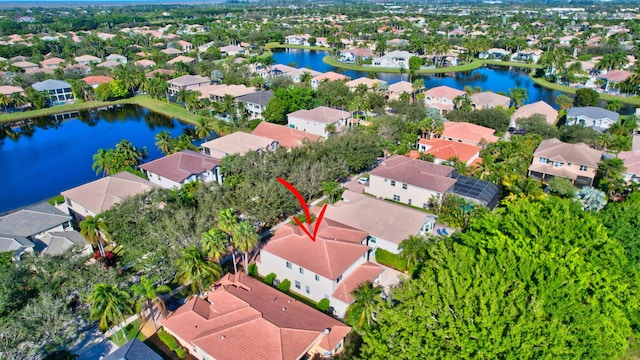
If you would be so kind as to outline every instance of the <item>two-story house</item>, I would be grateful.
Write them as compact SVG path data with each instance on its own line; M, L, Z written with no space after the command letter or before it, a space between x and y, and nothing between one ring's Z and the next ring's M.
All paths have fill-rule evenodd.
M102 61L101 58L95 56L89 55L82 55L74 58L74 59L78 64L90 66L94 64L100 63Z
M470 97L472 104L473 109L477 110L493 108L501 107L504 109L508 109L510 105L511 99L506 96L487 91L473 94Z
M372 66L391 68L409 68L409 59L415 55L409 52L405 51L395 50L397 51L392 51L385 55L378 58L373 59Z
M32 86L36 91L43 92L47 96L47 100L48 104L53 105L58 105L75 102L75 99L70 84L64 81L58 80L49 79L44 81L34 83Z
M196 90L200 87L211 84L211 81L209 77L205 77L198 75L184 75L177 78L166 81L169 85L167 92L171 95L175 95L181 90Z
M189 353L190 357L201 360L223 360L256 359L281 360L310 359L317 357L331 358L343 350L344 340L351 328L337 320L243 273L226 275L216 282L204 297L195 296L161 322L166 332L174 336Z
M551 125L555 125L558 117L558 111L542 100L537 102L525 105L517 109L511 117L511 125L513 126L517 125L517 119L528 118L534 115L540 115L544 118L547 123Z
M619 114L616 112L597 107L588 106L590 107L574 107L568 110L566 120L566 125L572 125L576 124L595 129L601 132L605 132L612 125L617 122L619 118Z
M201 145L202 151L205 155L213 157L220 160L224 158L225 156L233 154L243 155L251 151L259 152L272 151L278 148L278 142L272 139L248 133L240 132L235 132L204 143Z
M313 77L311 80L311 86L313 90L318 90L318 86L325 81L345 81L351 80L349 76L330 71L329 72L323 73Z
M587 145L583 143L571 144L562 142L557 139L547 139L542 141L534 153L532 163L529 167L528 172L530 178L547 182L555 176L570 179L577 187L591 186L597 173L598 166L602 156L602 152L591 148Z
M249 115L250 119L262 118L262 115L264 112L268 103L274 96L273 92L270 90L265 91L258 91L248 94L237 97L236 100L239 104L244 104L244 109Z
M313 134L319 135L325 138L329 136L328 126L333 126L337 132L343 127L347 126L347 122L351 115L349 112L322 106L309 110L300 110L287 114L288 124L289 127Z
M455 108L455 99L459 96L465 96L466 93L464 91L456 89L446 86L439 86L430 89L424 92L424 100L426 107L431 108L435 108L440 111L441 115L445 115L449 112Z
M323 138L320 136L285 126L262 121L252 132L252 134L272 139L278 142L279 146L287 148L293 148L303 146L305 141L314 142Z
M377 90L379 85L382 84L386 85L387 83L386 81L377 79L370 79L365 77L362 77L349 81L345 83L349 89L353 92L361 86L366 86L367 91L372 91Z
M222 183L222 176L220 172L220 160L214 158L200 153L189 150L184 150L152 161L141 165L139 167L151 182L165 188L179 188L184 184L189 182L198 180L204 182L216 182L221 185Z
M296 225L288 224L281 226L267 244L261 249L258 267L260 274L265 275L275 272L277 280L289 279L292 285L291 289L315 301L327 298L338 317L343 317L349 304L354 301L350 293L359 285L367 281L376 282L384 268L368 261L371 248L365 245L368 233L328 219L323 219L320 224L316 238L314 242ZM314 230L315 222L309 227Z
M470 144L472 145L483 146L490 143L496 142L499 138L494 135L495 131L494 129L489 128L465 122L453 122L449 121L444 123L444 129L440 137L447 140Z
M480 152L483 149L479 146L440 138L438 139L420 139L418 142L418 151L422 153L434 155L434 162L437 164L450 161L454 158L464 163L468 166L478 160Z

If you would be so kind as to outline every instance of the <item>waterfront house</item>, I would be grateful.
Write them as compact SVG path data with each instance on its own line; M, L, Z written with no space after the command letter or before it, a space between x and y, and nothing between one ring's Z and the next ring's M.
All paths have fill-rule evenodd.
M526 49L519 51L511 55L511 60L514 61L521 61L531 63L538 63L539 60L542 55L543 51L538 49L534 50L530 49Z
M439 138L437 139L420 139L418 142L418 151L422 153L429 154L435 156L434 162L437 164L441 164L455 159L464 163L468 166L470 165L479 159L479 154L482 149L480 146Z
M73 230L71 223L72 217L46 202L27 207L0 217L0 251L12 251L15 260L19 260L23 254L37 252L42 254L55 255L60 255L70 248L76 246L80 247L84 252L90 252L90 246L77 231Z
M602 79L606 81L605 87L605 91L608 91L614 89L616 84L626 81L633 74L629 71L623 70L612 70L600 75L596 77L599 79Z
M343 317L349 304L354 301L350 293L360 284L366 281L377 282L383 270L381 266L368 262L371 248L366 245L367 233L332 220L324 218L319 225L315 241L311 241L298 226L288 223L280 227L266 245L262 247L257 265L262 276L272 273L276 273L276 279L280 281L287 279L291 281L291 290L318 302L325 298L329 299L335 314L339 317ZM315 229L315 222L309 228Z
M455 108L455 99L459 96L465 96L466 94L464 91L453 88L446 86L439 86L430 89L424 92L424 100L426 107L430 108L434 108L438 109L443 116Z
M0 94L4 95L8 97L15 93L19 94L24 95L24 90L23 88L19 86L5 85L0 85Z
M89 55L82 55L74 58L75 61L79 64L89 66L99 63L103 60L95 56Z
M273 92L270 90L265 91L258 91L237 97L236 100L239 104L244 104L244 109L249 115L250 119L262 118L262 115L265 110L268 103L274 96Z
M220 53L224 55L225 56L239 56L244 55L245 51L245 48L241 46L233 45L228 45L219 48Z
M355 62L359 58L362 60L368 60L377 57L370 49L364 48L353 48L340 51L340 61L345 62Z
M62 192L65 199L65 203L70 213L77 222L81 221L88 216L94 216L110 209L121 202L126 198L147 192L158 187L156 184L128 172L120 172L79 186Z
M308 39L312 36L308 34L295 34L293 35L289 35L285 37L285 44L296 45L310 46L309 45Z
M222 183L222 176L220 172L220 160L200 153L189 150L184 150L143 164L139 166L150 181L155 184L167 189L178 188L187 183L198 180L205 183L212 182L216 182L221 185Z
M223 102L226 96L231 96L235 100L242 96L251 94L255 92L255 88L242 85L233 85L215 84L210 85L204 85L194 90L200 92L200 99L207 98L212 101L219 102Z
M39 65L32 62L26 61L18 61L11 64L11 65L24 71L24 73L32 73L37 71L40 67Z
M327 207L324 218L336 221L368 233L367 245L375 249L380 248L396 254L400 253L399 246L402 241L412 235L423 235L429 233L436 227L436 216L425 212L362 194L346 190L343 194L341 200Z
M561 177L571 180L573 184L579 187L588 186L592 186L602 156L602 152L591 148L587 145L583 143L571 144L562 142L557 139L547 139L542 141L533 154L533 160L528 170L528 174L531 178L547 182L554 177Z
M555 125L558 117L558 111L542 100L537 102L525 105L517 109L511 117L511 122L513 127L516 123L517 125L517 120L523 118L528 118L534 115L541 115L549 125Z
M287 114L288 124L289 127L313 134L319 135L325 138L329 136L330 132L326 129L330 125L335 127L336 132L347 126L347 122L351 115L349 112L322 106L309 110L300 110Z
M481 146L495 142L500 138L494 135L495 130L481 126L465 122L454 122L448 121L443 124L444 128L443 132L440 137L444 139Z
M287 360L298 359L310 359L317 355L324 357L332 357L342 351L344 340L351 328L337 320L289 296L258 280L240 272L236 274L227 274L215 283L204 296L195 296L161 322L166 332L174 336L183 347L189 351L191 357L201 360L207 359L226 360L249 359Z
M220 160L224 158L225 156L233 154L243 155L249 152L254 151L259 153L276 150L278 146L278 142L272 139L244 132L235 132L204 143L201 145L202 151L205 155L213 157Z
M42 68L45 69L49 69L54 70L58 68L62 64L66 61L65 60L60 58L55 57L51 57L40 62Z
M31 86L36 90L44 93L47 97L47 103L50 105L59 105L74 102L75 98L71 90L71 85L65 81L49 79L44 81L35 83Z
M353 93L357 89L359 85L363 85L367 87L367 91L372 91L377 90L379 85L382 84L386 85L387 83L386 81L377 79L370 79L365 77L362 77L349 81L345 83Z
M83 81L88 85L94 88L94 89L98 87L100 84L105 83L109 83L109 82L114 80L113 78L106 76L101 75L99 76L88 76L81 79Z
M252 132L252 134L272 139L278 142L279 146L287 148L293 148L303 146L306 141L314 142L319 140L323 137L299 130L286 126L265 122L267 121L262 121Z
M323 73L313 77L311 80L311 88L317 91L319 84L325 81L346 81L350 80L350 77L332 71L328 71L330 72Z
M612 124L616 123L619 118L619 113L598 107L589 106L587 107L573 107L568 110L566 120L566 125L573 125L577 124L597 130L601 132L606 132Z
M175 95L181 90L198 90L200 87L211 84L211 81L209 77L205 77L198 75L184 75L177 78L166 81L169 85L168 90L169 95Z
M388 100L399 100L404 92L410 96L413 95L414 91L413 86L410 82L406 81L400 81L395 83L388 86Z
M504 49L496 48L492 48L482 52L477 56L481 59L484 59L501 60L506 56L508 56L512 53Z
M393 51L381 57L373 59L372 66L378 67L395 68L409 68L409 59L415 55L409 52L405 51Z
M472 104L473 109L476 110L486 109L500 107L504 109L508 109L510 105L511 100L509 97L491 92L486 91L484 92L476 93L471 95L470 97Z

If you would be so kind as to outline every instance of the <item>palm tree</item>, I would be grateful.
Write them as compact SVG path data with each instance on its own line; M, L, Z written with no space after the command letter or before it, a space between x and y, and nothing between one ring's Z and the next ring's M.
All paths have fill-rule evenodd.
M329 133L327 134L332 134L336 132L337 129L335 124L327 124L325 127L325 132Z
M99 326L103 332L114 325L124 321L124 315L132 312L130 296L126 291L120 290L117 286L104 283L97 283L86 300L91 304L90 319L95 320L100 319ZM120 327L125 337L124 327Z
M140 149L133 145L130 141L123 139L117 144L115 148L116 152L122 156L122 165L127 166L134 167L139 165L147 156L147 152L145 148Z
M155 145L165 154L171 153L170 152L170 150L172 146L172 138L169 132L165 130L163 130L154 136L155 140L156 140Z
M195 125L195 135L200 139L204 139L210 136L213 131L214 131L214 127L211 121L211 119L204 117L200 117L199 116Z
M311 73L307 71L304 71L300 76L299 78L301 83L307 85L308 85L313 77Z
M99 248L100 255L104 258L106 255L102 242L104 241L103 236L106 237L108 233L107 230L107 225L102 216L100 214L95 216L88 215L84 220L79 223L80 230L80 234L90 243L95 247Z
M513 89L509 89L509 95L513 102L515 107L518 108L523 105L524 101L528 100L528 96L527 91L525 88L511 88Z
M0 94L0 106L2 106L3 110L3 112L7 112L7 108L11 103L11 102L10 98L3 94Z
M242 221L237 223L233 230L232 239L234 249L238 249L243 253L244 261L244 269L247 274L248 272L248 253L254 249L258 243L259 237L254 226L246 221Z
M412 84L412 86L413 94L412 92L414 102L416 100L416 96L419 91L424 88L424 80L421 78L417 78L419 79L414 80Z
M613 145L615 140L614 136L610 133L602 133L598 138L598 145L602 147L604 152L607 152L608 148L612 146Z
M564 94L561 94L556 97L555 101L556 103L561 109L566 110L570 109L573 106L574 102L571 98Z
M223 231L217 228L213 228L208 231L202 234L201 244L203 252L207 255L209 261L217 262L219 263L222 259L224 255L228 252L227 245L228 239L228 235Z
M214 263L208 263L198 248L192 245L191 247L181 250L181 257L177 259L175 264L177 269L175 280L181 285L185 285L190 284L192 294L197 294L202 292L217 280L221 275L221 269L219 265Z
M158 309L163 319L166 317L166 309L165 304L162 298L159 294L171 292L171 288L165 285L156 286L153 281L145 276L142 276L139 283L134 284L130 288L134 295L138 296L136 307L141 312L141 318L144 318L144 313L149 310L154 328L154 332L157 331L157 327L155 319L155 310Z
M238 221L238 219L233 209L228 208L221 210L218 214L218 228L223 231L229 235L231 235Z
M619 112L622 109L623 105L622 101L618 99L614 99L614 100L609 101L606 106L607 109L615 112Z
M419 259L424 255L426 244L426 240L423 236L417 235L410 235L409 237L401 242L399 246L400 252L401 257L406 260L406 267L408 271L412 265L415 266L417 265Z
M351 293L354 298L354 301L351 306L350 311L356 311L360 315L358 319L358 327L362 327L366 322L370 327L374 312L378 307L382 299L381 299L380 295L384 289L379 286L375 286L370 282L368 281L363 283L353 290Z
M344 191L344 187L343 189L338 182L334 181L326 181L321 183L323 194L327 196L330 204L333 204L337 200L338 200Z
M466 112L470 112L473 110L472 106L472 102L470 97L462 95L461 95L454 97L454 103L456 107L462 111Z

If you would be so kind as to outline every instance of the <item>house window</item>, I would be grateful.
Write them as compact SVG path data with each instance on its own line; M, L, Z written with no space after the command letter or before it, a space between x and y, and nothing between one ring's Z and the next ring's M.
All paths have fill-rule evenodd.
M299 269L299 273L302 274L304 274L304 270L301 266Z
M385 178L384 181L385 182L387 182L389 180Z
M295 281L295 288L297 289L301 289L301 285L299 281Z
M337 278L336 283L339 283L342 279L343 276L341 275Z
M308 294L310 294L310 286L306 285L305 288L305 292Z
M588 168L586 167L588 166L582 165L581 164L579 170L582 171L587 171Z
M394 195L393 198L394 201L400 201L400 196L396 195Z
M554 160L553 167L562 167L563 165L563 163L555 161Z
M546 158L540 157L539 160L540 163L547 164L548 162L548 158Z
M391 180L391 186L395 186L396 184L397 183L393 180Z
M427 209L428 208L428 204L427 203L423 203L422 206L423 209Z
M320 280L320 278L318 274L315 274L315 281L319 282Z
M287 261L286 263L286 267L289 269L292 269L292 265L291 263Z
M405 183L403 183L402 187L403 189L407 189L408 187L409 186Z
M408 205L412 205L412 200L410 199L408 199Z

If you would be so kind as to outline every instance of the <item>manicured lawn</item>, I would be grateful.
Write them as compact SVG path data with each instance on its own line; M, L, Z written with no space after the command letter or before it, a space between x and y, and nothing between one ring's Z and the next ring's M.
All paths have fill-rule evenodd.
M575 94L577 89L573 87L552 83L542 78L530 76L531 80L537 84L544 87L554 90L566 93ZM631 105L640 106L640 97L638 96L632 97L618 96L607 94L600 94L600 99L605 101L618 100Z
M60 204L64 202L65 202L64 196L60 195L57 196L47 200L48 203L55 206L56 204Z
M177 104L169 103L153 99L145 95L138 95L130 98L107 102L102 102L98 101L92 102L82 102L51 107L43 109L5 114L0 114L0 123L10 122L61 113L99 108L119 104L134 104L142 106L150 110L164 115L173 118L186 122L194 124L196 122L197 116L189 112L185 109Z
M479 60L483 63L489 65L504 66L508 66L524 68L529 68L534 69L543 68L543 66L538 64L532 64L520 62L507 61L495 60Z
M126 337L123 337L122 332L120 329L114 332L114 333L109 339L113 342L119 347L123 345L127 342L137 337L141 341L145 341L146 339L140 330L141 323L141 319L139 318L134 321L125 327Z
M406 261L399 256L383 249L378 248L375 253L376 261L381 264L395 269L402 272L406 272Z
M292 45L290 44L282 44L273 42L271 43L267 43L264 47L265 50L269 50L282 48L301 49L315 50L322 51L331 51L331 49L327 47L317 46Z

